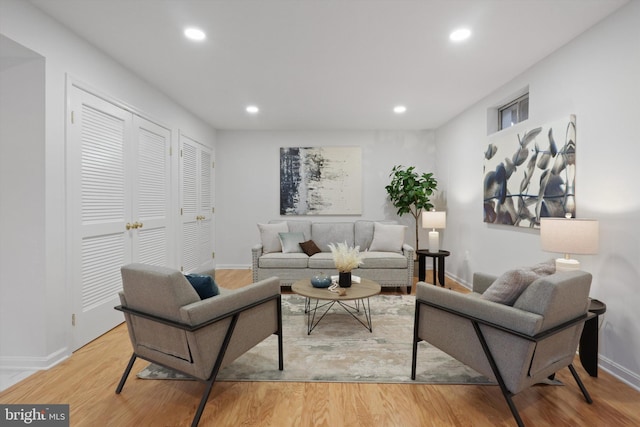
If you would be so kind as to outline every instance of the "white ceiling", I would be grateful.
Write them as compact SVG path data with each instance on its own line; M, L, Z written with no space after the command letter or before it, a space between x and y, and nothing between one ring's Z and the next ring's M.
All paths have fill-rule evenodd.
M145 79L217 129L433 129L443 124L625 4L629 0L31 0L35 5ZM186 26L198 26L207 33L206 41L196 44L185 39L181 33ZM449 32L460 26L468 26L473 32L471 39L459 44L450 43ZM243 110L249 104L259 105L261 112L253 117ZM406 105L407 113L395 115L391 109L398 104Z

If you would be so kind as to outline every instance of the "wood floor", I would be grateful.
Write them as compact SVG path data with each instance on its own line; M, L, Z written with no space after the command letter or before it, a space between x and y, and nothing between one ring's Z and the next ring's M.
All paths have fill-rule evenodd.
M215 384L201 421L200 426L376 426L514 426L514 421L497 386L384 384L231 382L220 382ZM66 361L49 370L39 372L0 393L0 403L51 404L70 404L71 426L189 426L204 386L195 381L161 381L139 380L132 374L120 395L115 395L114 391L131 353L126 327L121 325L76 352ZM586 403L567 369L557 374L566 386L535 386L515 396L514 400L527 426L640 426L640 393L601 370L598 378L590 378L576 359L575 366L595 401L592 405ZM222 270L217 273L217 282L224 287L235 288L250 283L250 270ZM147 363L139 360L131 373L141 370ZM460 286L452 282L451 287L460 291ZM410 372L410 360L407 360L407 376Z

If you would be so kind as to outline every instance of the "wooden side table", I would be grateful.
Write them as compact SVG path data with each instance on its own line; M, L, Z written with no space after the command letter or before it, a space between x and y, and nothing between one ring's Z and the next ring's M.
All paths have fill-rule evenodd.
M598 371L599 324L599 316L606 312L606 304L596 299L590 299L590 303L588 311L596 315L585 322L579 345L579 355L581 363L585 370L593 377L597 377Z
M431 257L433 260L433 285L437 286L436 277L438 278L441 286L445 287L445 257L449 256L450 252L445 250L441 250L437 252L431 252L428 250L420 249L416 251L418 258L418 266L419 270L418 275L419 281L424 281L426 273L425 271L426 267L426 257ZM436 259L437 261L437 270L436 267Z

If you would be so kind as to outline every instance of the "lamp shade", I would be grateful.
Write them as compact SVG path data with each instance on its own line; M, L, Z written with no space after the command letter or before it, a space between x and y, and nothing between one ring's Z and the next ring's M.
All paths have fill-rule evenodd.
M541 218L541 227L540 232L542 249L545 251L568 254L593 254L597 253L599 242L599 221L591 219L561 218Z
M446 228L446 211L422 211L422 228L430 228L434 229L439 228Z

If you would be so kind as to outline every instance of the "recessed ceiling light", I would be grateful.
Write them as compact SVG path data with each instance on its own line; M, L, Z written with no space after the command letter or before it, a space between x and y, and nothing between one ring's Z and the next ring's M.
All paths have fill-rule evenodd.
M206 38L206 34L201 30L197 28L193 27L189 27L184 30L184 35L189 39L195 41L202 41Z
M393 110L396 114L401 114L406 112L406 107L402 105L397 105L399 106L395 106Z
M461 29L457 29L451 33L449 37L451 41L457 42L465 40L470 37L471 33L471 31L467 28L459 28Z
M259 108L258 107L254 105L251 105L246 107L246 111L251 114L256 114L259 112Z

